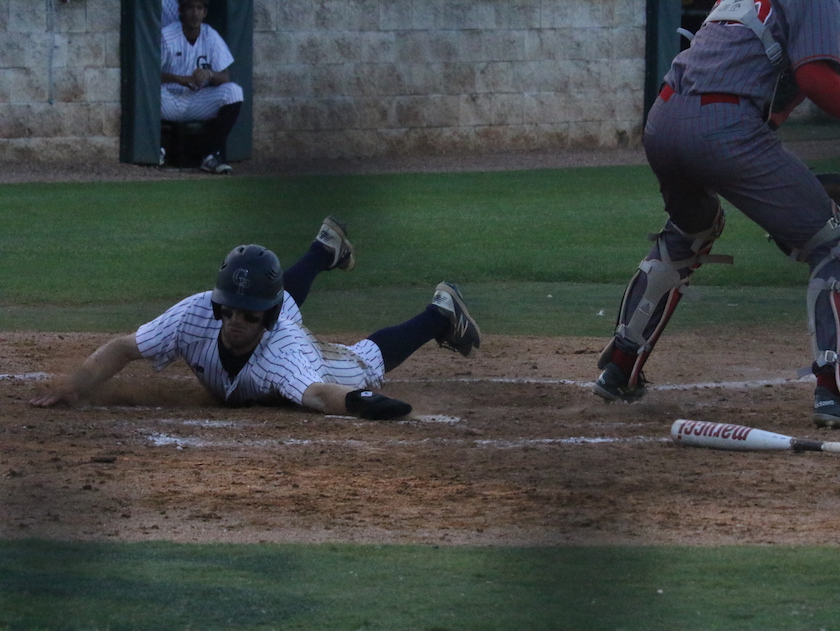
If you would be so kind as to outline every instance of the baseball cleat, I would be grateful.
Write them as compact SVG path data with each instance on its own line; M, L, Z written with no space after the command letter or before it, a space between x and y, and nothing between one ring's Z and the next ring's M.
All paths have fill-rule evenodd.
M206 172L214 174L230 174L234 169L228 164L222 161L218 153L216 154L211 154L204 158L200 166L200 169Z
M596 381L593 388L593 393L608 401L619 401L631 402L639 399L647 392L642 378L639 383L634 389L628 386L629 377L624 374L616 364L609 362L603 371Z
M812 418L816 426L825 428L836 429L840 428L840 398L827 389L821 386L817 386L815 390L814 401L813 414Z
M329 215L323 222L315 241L323 245L333 256L333 260L327 270L331 270L337 268L346 271L352 270L356 263L354 246L349 241L346 234L347 230L346 224Z
M437 307L438 311L449 320L450 325L445 334L436 338L437 343L442 347L458 352L466 357L471 357L480 346L481 340L481 335L478 325L468 312L458 287L454 284L446 282L442 282L437 285L433 299L432 304Z

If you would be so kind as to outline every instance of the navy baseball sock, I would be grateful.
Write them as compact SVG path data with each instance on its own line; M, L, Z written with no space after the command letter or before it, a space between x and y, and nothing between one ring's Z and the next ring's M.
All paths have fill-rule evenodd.
M425 343L442 335L446 332L450 324L448 318L441 314L437 307L429 304L423 312L402 324L381 329L372 334L368 338L376 343L382 354L385 366L385 372L389 372L398 366Z
M333 254L328 251L318 242L313 242L306 253L284 273L284 288L292 297L299 307L303 304L318 274L326 269L332 264Z
M238 118L242 105L241 101L233 104L226 105L221 107L216 117L207 121L206 125L207 133L205 154L212 154L219 153L223 154L226 140Z

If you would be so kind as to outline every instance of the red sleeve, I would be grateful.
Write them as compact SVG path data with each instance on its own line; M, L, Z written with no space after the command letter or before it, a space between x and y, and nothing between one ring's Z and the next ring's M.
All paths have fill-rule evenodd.
M827 113L840 119L840 75L829 61L814 61L804 64L796 69L794 74L797 83L802 91L814 104Z

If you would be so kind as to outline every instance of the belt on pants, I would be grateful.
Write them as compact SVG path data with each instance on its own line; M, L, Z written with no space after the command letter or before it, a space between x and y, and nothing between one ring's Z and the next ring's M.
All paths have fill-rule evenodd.
M700 95L701 106L718 103L740 104L740 97L737 95L721 93L707 93ZM665 102L667 102L675 92L673 88L666 84L660 92L659 97Z

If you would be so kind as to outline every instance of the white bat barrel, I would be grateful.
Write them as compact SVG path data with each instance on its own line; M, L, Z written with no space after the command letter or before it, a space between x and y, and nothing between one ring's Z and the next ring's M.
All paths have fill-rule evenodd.
M678 419L672 424L671 433L672 440L678 444L732 450L792 450L792 437L754 428L730 424Z

